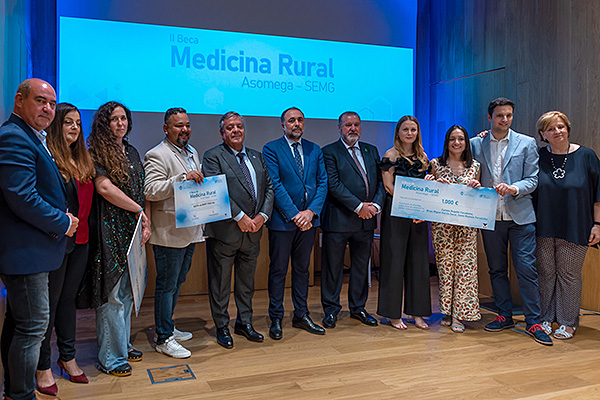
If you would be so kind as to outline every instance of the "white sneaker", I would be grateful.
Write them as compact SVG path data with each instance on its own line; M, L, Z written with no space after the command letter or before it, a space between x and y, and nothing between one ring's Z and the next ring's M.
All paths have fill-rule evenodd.
M182 346L175 340L174 336L169 337L164 343L160 344L155 347L156 352L175 358L180 358L178 359L187 358L191 357L191 352L187 349Z
M177 330L179 329L174 328L173 335L176 341L177 340L179 342L183 341L187 341L191 339L192 339L193 336L192 333L188 332L184 332Z

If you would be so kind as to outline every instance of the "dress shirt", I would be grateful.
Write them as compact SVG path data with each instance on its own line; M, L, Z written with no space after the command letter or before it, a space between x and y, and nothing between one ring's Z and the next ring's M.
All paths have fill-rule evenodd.
M229 147L232 151L239 165L240 161L238 155L240 153L245 153L244 161L249 170L256 198L258 200L256 172L251 162L244 146L241 151L238 151L230 147ZM245 214L242 210L233 218L236 222L240 220ZM263 216L265 223L269 217L263 212L258 213Z
M350 157L354 159L354 154L356 154L358 160L366 174L368 169L366 169L364 159L360 150L360 145L359 147L358 141L352 146L348 145L341 137L340 140L346 148L349 153ZM362 201L354 210L355 213L358 213L363 207ZM377 214L381 213L381 206L376 203L371 203L377 208ZM359 151L355 153L353 147L359 148Z
M490 132L490 152L492 164L492 186L494 187L502 182L502 170L505 156L511 134L509 129L508 135L498 141ZM498 196L498 200L496 214L496 221L511 221L512 219L508 210L503 196Z

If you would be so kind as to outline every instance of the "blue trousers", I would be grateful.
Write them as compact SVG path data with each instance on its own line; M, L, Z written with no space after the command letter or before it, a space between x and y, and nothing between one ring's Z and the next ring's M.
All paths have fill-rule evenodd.
M7 291L7 310L2 332L1 346L3 367L5 372L5 394L15 400L30 400L35 398L34 390L36 386L35 379L35 373L39 358L41 344L49 323L50 308L49 303L48 272L26 275L0 275Z
M307 299L308 295L310 258L316 232L314 227L306 231L295 230L291 231L277 231L269 229L269 253L270 259L268 279L269 303L269 315L271 319L276 318L283 319L284 313L284 308L283 304L286 278L289 263L291 257L292 291L292 299L294 307L294 315L298 318L302 318L308 311Z
M157 339L157 344L162 344L173 335L174 327L174 322L172 318L181 286L186 281L186 276L190 268L195 247L195 243L193 243L183 248L175 248L153 245L154 256L156 267L156 284L154 298L154 310Z
M519 288L523 303L524 314L527 327L540 323L540 300L538 286L538 276L535 264L535 251L536 247L535 228L534 224L519 225L512 221L496 221L495 231L482 230L483 241L488 263L495 304L499 310L499 314L508 318L512 318L513 305L508 276L508 245L510 241L512 260L518 279Z
M101 368L109 371L128 363L128 350L132 347L130 343L131 317L133 306L133 295L129 277L129 273L126 269L122 276L108 296L108 301L96 309L96 322L98 349L98 357Z

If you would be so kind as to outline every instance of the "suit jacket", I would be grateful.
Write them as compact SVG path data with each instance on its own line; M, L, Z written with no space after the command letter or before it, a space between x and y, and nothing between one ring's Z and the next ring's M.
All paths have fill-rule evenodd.
M328 193L322 217L322 227L324 231L339 232L352 232L363 230L375 229L378 221L375 217L365 220L361 219L354 211L361 202L374 202L382 207L385 194L382 182L381 174L378 167L379 157L378 149L369 143L357 142L364 160L367 177L369 184L369 192L367 193L365 184L359 169L349 152L340 139L324 147L323 153L328 176Z
M519 191L517 196L506 194L504 198L508 211L515 223L521 225L536 222L536 217L534 211L531 194L536 189L538 181L538 151L535 139L526 135L515 132L511 128L509 141L506 151L502 168L502 182L518 187ZM491 159L490 144L491 133L484 138L475 137L470 140L473 157L481 163L481 185L488 187L492 187L493 171L493 160Z
M4 123L0 129L0 238L0 274L31 274L56 270L61 264L65 254L66 238L65 234L70 224L70 219L65 213L67 209L65 187L55 162L34 132L20 117L12 114L8 121Z
M182 248L187 246L201 236L201 227L176 228L174 194L174 183L185 181L185 176L190 170L178 148L166 139L146 153L144 160L145 179L144 188L145 199L150 201L150 213L152 234L149 240L151 244L168 247ZM193 149L193 158L200 171L201 165L197 151Z
M263 148L263 154L268 172L272 180L275 197L275 211L266 225L270 229L281 231L292 231L298 228L292 220L301 211L308 209L314 212L313 227L320 226L319 220L327 192L327 175L321 149L312 142L302 139L304 174L301 176L289 145L284 136L266 144Z
M205 152L203 158L202 171L205 176L212 176L222 174L226 175L232 215L236 216L242 211L250 217L262 212L270 217L273 208L274 196L272 183L268 173L261 153L253 149L245 148L248 158L252 164L256 173L257 189L257 207L253 209L251 192L236 157L227 144L223 143ZM243 234L234 218L206 224L206 235L226 243L238 243L243 239ZM257 232L247 234L253 242L258 242L262 234L262 228Z

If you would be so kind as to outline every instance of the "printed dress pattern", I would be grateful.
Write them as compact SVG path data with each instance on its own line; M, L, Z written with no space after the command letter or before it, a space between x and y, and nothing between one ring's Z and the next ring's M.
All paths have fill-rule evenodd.
M432 240L435 252L439 278L439 304L440 312L465 321L475 321L481 319L479 308L477 264L477 229L475 228L432 222L431 227ZM458 176L454 174L449 166L441 166L437 158L430 162L435 171L436 179L442 177L455 184L466 184L471 180L476 179L481 164L474 159L470 168L465 169L462 174Z

